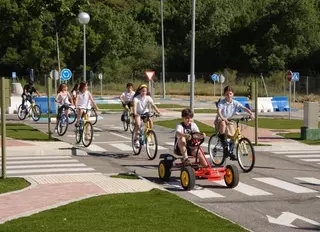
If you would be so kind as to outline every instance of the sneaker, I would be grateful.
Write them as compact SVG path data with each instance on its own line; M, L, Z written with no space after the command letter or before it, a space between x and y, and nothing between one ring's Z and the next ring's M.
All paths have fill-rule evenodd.
M135 140L134 145L137 149L138 148L140 147L140 143L139 140Z
M229 153L231 154L228 156L230 156L230 160L235 161L237 160L236 154L235 156L233 153Z
M190 166L191 164L191 163L188 158L184 159L186 158L182 158L181 161L184 166Z
M55 126L54 133L58 133L57 130L58 132L58 128L56 127Z

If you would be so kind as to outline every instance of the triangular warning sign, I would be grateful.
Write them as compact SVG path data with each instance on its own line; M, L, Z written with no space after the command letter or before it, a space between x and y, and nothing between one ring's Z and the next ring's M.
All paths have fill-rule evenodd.
M150 81L151 81L153 76L154 76L155 72L156 71L145 71L145 74Z

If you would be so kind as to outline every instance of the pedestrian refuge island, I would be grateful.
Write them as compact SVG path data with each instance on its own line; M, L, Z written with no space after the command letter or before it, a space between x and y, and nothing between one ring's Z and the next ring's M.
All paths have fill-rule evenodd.
M320 130L318 126L319 110L319 102L304 102L304 125L301 129L301 139L306 140L320 140Z

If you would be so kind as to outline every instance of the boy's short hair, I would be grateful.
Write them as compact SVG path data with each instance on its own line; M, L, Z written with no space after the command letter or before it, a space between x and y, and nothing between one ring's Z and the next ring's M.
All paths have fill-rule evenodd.
M192 111L190 110L192 109L187 108L185 109L183 109L181 113L181 117L184 118L188 117L193 118L194 115Z
M235 93L234 89L230 86L226 86L224 89L224 94L226 94L226 92L230 92Z
M131 83L127 83L126 87L129 88L129 87L133 87L133 84Z

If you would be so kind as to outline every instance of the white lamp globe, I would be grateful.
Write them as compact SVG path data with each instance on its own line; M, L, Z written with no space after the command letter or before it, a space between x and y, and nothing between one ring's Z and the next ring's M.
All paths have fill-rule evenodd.
M88 24L90 20L90 18L89 14L85 12L81 12L80 14L79 12L78 19L81 24Z

